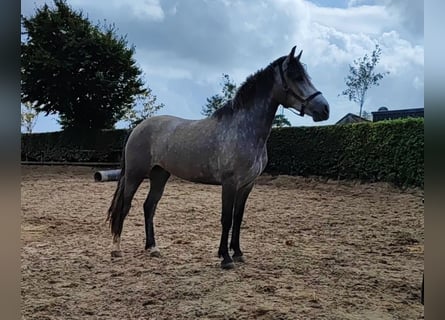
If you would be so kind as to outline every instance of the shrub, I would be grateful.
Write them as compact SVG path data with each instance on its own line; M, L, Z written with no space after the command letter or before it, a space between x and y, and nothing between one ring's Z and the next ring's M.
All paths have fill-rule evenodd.
M273 129L267 145L269 160L265 171L272 174L282 174L308 176L321 176L336 179L359 179L365 181L386 181L401 186L414 186L423 188L424 170L424 118L415 119L391 120L387 121L313 127L286 127ZM22 135L22 160L41 161L100 162L116 162L120 161L122 147L128 134L128 130L104 130L100 131L85 131L80 134L73 131L68 131Z
M359 179L369 181L386 181L401 186L407 185L423 187L424 167L424 118L407 119L360 123L347 125L335 125L329 126L280 128L272 130L268 143L269 162L265 171L274 174L284 174L308 176L312 175L321 176L337 179Z
M47 162L51 161L84 162L116 162L120 161L121 154L125 139L129 131L121 129L122 130L87 130L80 133L77 131L67 130L58 132L29 134L22 134L22 150L21 155L22 161L34 161Z

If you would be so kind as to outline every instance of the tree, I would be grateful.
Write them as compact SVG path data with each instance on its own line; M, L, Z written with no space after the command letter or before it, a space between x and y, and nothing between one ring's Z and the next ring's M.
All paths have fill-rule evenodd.
M32 131L36 123L37 119L37 113L35 109L33 107L31 103L28 102L24 104L22 109L21 110L21 127L23 127L26 133L32 133Z
M228 74L222 74L222 83L220 83L222 90L222 94L216 94L206 99L208 103L204 106L202 108L201 114L208 117L212 115L214 111L215 111L224 105L228 101L232 99L235 95L237 88L236 84L233 81Z
M370 58L367 53L361 58L354 60L353 65L349 65L349 74L345 79L346 85L348 88L339 94L347 96L350 101L353 101L359 104L360 110L359 116L362 116L362 110L366 97L367 92L371 86L378 86L380 80L390 72L377 73L373 71L380 60L381 50L378 44L376 44L375 48L372 52Z
M365 110L363 110L362 113L361 117L368 120L372 121L372 114L368 112Z
M291 126L291 124L288 119L283 115L285 114L277 114L279 115L275 115L272 125L272 127L277 128L285 127L287 126Z
M215 111L224 105L228 101L234 98L237 90L237 87L235 83L228 74L222 74L222 81L220 84L222 88L222 94L216 94L207 99L207 105L203 106L201 112L203 115L208 117L212 115L214 111ZM289 120L282 114L275 116L272 126L277 127L291 126Z
M36 111L47 114L58 114L62 128L93 129L111 128L132 109L136 100L150 99L151 92L142 79L142 73L133 57L135 50L134 46L128 48L126 38L117 36L114 25L92 25L88 19L83 17L83 13L74 11L67 4L65 0L54 0L55 8L50 8L46 4L36 10L35 14L29 18L21 17L22 24L27 40L21 43L21 103L31 103Z
M135 107L131 109L124 115L123 119L129 122L129 127L132 128L144 120L152 116L159 110L164 107L164 103L157 103L157 96L153 95L151 90L152 89L148 88L146 93L142 97L142 109L137 110Z

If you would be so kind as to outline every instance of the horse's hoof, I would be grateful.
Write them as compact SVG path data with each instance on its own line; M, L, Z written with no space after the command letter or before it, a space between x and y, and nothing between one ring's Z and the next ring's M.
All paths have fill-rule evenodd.
M233 269L235 266L236 265L232 262L221 262L221 268L225 270Z
M159 257L161 256L160 252L158 248L154 247L155 248L150 248L149 251L150 256L153 257Z
M234 262L245 263L246 261L245 257L243 256L234 256L232 257Z
M111 252L111 257L115 257L114 258L118 257L122 257L122 251L120 250L114 250L112 251Z

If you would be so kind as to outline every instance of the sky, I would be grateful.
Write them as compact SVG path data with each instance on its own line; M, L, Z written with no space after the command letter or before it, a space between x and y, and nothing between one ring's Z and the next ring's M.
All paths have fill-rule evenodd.
M315 123L309 116L300 117L286 110L284 114L294 126L332 125L348 113L359 114L359 106L339 94L346 88L345 79L354 60L370 54L378 43L382 50L381 59L375 71L390 73L380 81L380 85L369 89L363 109L369 113L383 106L391 110L424 107L424 3L419 0L259 0L255 1L227 0L94 0L67 0L68 4L75 10L81 10L93 24L104 21L115 24L118 35L126 35L128 43L135 46L135 58L144 75L146 83L164 106L157 114L168 114L190 119L200 119L204 117L201 112L207 98L221 91L222 74L226 73L239 85L249 76L281 56L288 54L294 45L304 52L300 60L305 64L315 86L329 102L331 114L329 120ZM47 132L61 130L54 116L39 115L33 132ZM28 17L46 2L52 7L53 1L31 0L21 0L21 14ZM117 128L126 127L126 123L118 122Z

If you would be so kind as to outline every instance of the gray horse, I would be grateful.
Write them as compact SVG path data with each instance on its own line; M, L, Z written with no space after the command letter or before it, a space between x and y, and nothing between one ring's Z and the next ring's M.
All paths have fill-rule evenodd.
M124 220L130 209L132 200L136 191L146 176L150 181L150 190L143 206L144 210L146 238L145 248L153 256L160 256L155 241L153 219L158 202L162 196L165 185L171 174L189 181L222 186L222 212L221 217L222 231L218 255L222 257L221 268L226 269L234 268L234 262L245 262L240 246L240 228L247 199L256 179L263 171L267 163L266 143L270 134L273 120L279 105L299 111L301 115L308 114L315 121L327 120L329 116L329 105L325 98L314 86L300 61L302 51L296 58L294 46L289 55L279 58L265 68L247 78L238 90L234 98L208 118L200 120L188 120L170 116L157 116L145 120L135 127L129 136L123 151L121 175L108 213L113 239L112 257L121 257L120 240ZM233 251L233 257L229 255L228 239L231 227L232 231L230 247Z

